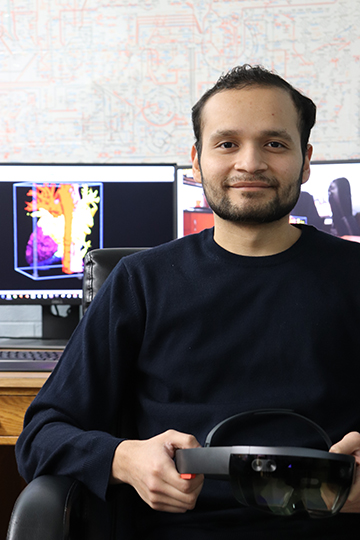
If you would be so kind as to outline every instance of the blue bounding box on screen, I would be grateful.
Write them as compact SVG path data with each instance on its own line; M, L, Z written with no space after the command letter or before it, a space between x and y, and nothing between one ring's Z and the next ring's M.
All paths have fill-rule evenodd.
M34 280L62 279L77 277L82 278L83 272L83 260L88 249L103 248L103 183L84 183L65 181L51 183L21 182L13 184L14 252L14 270Z

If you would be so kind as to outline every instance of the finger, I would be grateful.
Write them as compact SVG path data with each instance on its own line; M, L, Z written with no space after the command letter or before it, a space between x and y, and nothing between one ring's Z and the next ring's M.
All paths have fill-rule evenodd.
M177 449L190 448L196 448L201 446L194 436L171 430L169 430L163 434L164 438L164 447L168 454L170 459L164 464L165 468L165 472L164 479L171 485L182 492L187 493L197 490L203 484L204 478L202 474L183 478L178 472L174 460L175 454Z
M343 439L330 448L330 452L336 453L340 453L354 456L356 461L356 465L355 479L349 494L347 501L343 507L342 512L360 512L360 439L360 434L356 432L350 432Z
M176 490L180 493L185 495L185 496L193 494L201 491L204 481L204 475L200 474L194 476L194 478L188 479L181 478L181 475L176 471L177 478L174 486Z
M168 496L182 504L193 506L202 488L204 480L204 476L200 474L190 479L183 479L176 469L173 461L171 461L170 469L162 478L164 484L161 488Z
M171 471L161 478L162 483L159 486L158 492L162 492L168 497L175 501L179 502L180 504L193 505L202 489L204 480L204 476L200 474L191 479L183 479L176 470L171 469Z
M177 448L191 448L200 446L195 437L174 430L170 430L164 433L144 441L125 441L119 445L115 453L116 457L113 461L113 477L132 485L143 500L153 508L171 511L183 512L194 507L202 487L203 479L202 474L191 480L182 479L175 466L174 457Z
M193 509L191 508L187 508L187 507L176 504L172 505L169 501L170 500L167 500L162 503L158 501L153 505L149 505L153 510L158 511L171 513L182 514L186 513L188 511Z
M349 509L353 503L356 503L360 508L360 471L359 467L356 467L355 478L354 482L351 488L350 493L347 500Z
M203 484L203 475L197 475L194 479L188 480L182 479L175 466L174 460L171 458L167 449L163 447L164 454L162 458L160 452L156 454L156 459L149 468L147 476L141 476L141 486L138 485L138 492L151 507L155 509L164 508L165 505L174 507L179 511L185 511L194 508L197 499Z
M197 439L193 435L187 434L173 430L169 430L163 434L164 445L167 450L172 458L174 458L177 449L182 449L197 448L201 446Z
M159 509L168 506L183 512L194 508L199 494L202 488L203 480L202 475L199 475L199 477L191 481L180 479L179 485L173 485L163 480L146 486L147 492L147 500L151 507L155 509Z
M330 452L337 453L341 453L350 455L354 455L355 459L356 459L357 463L360 463L360 433L356 432L351 432L344 436L342 440L335 444L330 448Z

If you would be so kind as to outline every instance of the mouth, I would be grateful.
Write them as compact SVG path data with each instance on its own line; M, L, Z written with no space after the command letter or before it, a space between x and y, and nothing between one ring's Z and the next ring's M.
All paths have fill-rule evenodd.
M227 187L231 189L243 190L250 191L254 191L273 188L274 186L264 182L254 181L250 181L252 182L237 182L232 184L228 184Z
M243 191L260 191L264 190L273 189L277 187L277 182L276 178L271 178L261 174L250 175L250 174L240 175L232 177L234 178L229 177L224 179L225 188L229 189L233 189Z

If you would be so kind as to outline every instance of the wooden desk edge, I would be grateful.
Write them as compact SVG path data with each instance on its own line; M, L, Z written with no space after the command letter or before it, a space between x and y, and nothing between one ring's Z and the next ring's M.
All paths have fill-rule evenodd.
M51 374L50 372L0 372L0 388L41 388Z
M0 436L0 446L15 446L16 442L17 442L18 438L17 436Z

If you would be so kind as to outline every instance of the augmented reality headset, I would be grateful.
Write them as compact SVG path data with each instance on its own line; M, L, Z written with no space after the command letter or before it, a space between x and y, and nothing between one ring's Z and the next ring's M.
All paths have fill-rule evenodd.
M180 449L176 451L176 467L183 476L201 474L214 479L230 480L234 496L239 503L282 516L291 515L299 511L305 511L312 517L329 517L338 513L347 500L355 475L355 457L350 455L337 454L315 449L296 447L250 446L211 446L213 436L226 426L227 427L242 418L265 414L290 415L306 422L320 433L330 449L331 441L324 430L314 422L292 411L277 409L252 411L230 417L213 428L206 438L205 447L190 449Z

